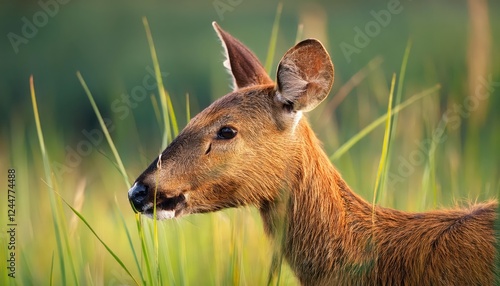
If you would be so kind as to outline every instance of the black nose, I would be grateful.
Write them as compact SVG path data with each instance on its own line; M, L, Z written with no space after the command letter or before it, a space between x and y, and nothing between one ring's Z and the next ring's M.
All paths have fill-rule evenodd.
M144 185L138 182L136 182L130 189L128 192L128 198L134 209L134 211L139 212L143 211L143 207L144 207L147 201L148 192L148 188Z

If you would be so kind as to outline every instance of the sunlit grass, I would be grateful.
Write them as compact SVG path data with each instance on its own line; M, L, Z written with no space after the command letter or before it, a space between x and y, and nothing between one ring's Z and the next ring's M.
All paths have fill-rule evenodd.
M391 126L393 116L389 116L393 113L392 112L393 97L396 80L396 75L394 74L392 78L390 91L389 94L388 106L386 120L383 144L376 178L375 185L373 192L372 207L372 223L375 224L375 207L377 203L384 184L383 180L387 171L388 160L389 143L392 129Z

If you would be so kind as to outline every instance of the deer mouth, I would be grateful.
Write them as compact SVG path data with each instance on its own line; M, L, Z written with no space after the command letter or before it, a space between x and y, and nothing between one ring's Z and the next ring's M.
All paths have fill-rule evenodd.
M186 207L186 198L184 194L179 194L181 195L166 198L166 197L157 198L156 207L156 220L170 219L181 216L183 211ZM150 203L143 208L142 214L143 214L151 218L155 218L154 214L155 206L153 202Z

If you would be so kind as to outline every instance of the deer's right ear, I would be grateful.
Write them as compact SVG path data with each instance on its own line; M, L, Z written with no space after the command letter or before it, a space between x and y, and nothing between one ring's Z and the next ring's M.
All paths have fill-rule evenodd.
M332 86L334 77L334 69L329 55L321 43L314 39L309 39L301 42L293 47L284 55L279 64L277 72L277 100L288 106L293 110L306 112L315 108L320 102L326 98Z
M226 59L224 65L233 78L233 89L235 90L253 85L272 84L274 82L270 79L262 65L255 55L244 45L239 41L228 33L220 28L216 22L213 22L212 24L222 43L225 51Z

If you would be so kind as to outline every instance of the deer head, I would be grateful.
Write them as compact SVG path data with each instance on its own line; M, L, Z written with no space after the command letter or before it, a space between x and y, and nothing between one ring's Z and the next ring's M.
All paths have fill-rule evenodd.
M306 143L303 137L308 124L302 113L312 110L327 96L332 86L334 70L329 55L319 41L312 39L302 41L286 52L278 66L276 84L272 81L255 55L239 41L223 30L214 21L213 26L221 41L227 58L224 65L233 77L233 91L217 100L193 118L172 142L137 179L128 193L129 199L135 211L152 217L155 204L158 219L172 218L188 214L210 212L226 208L250 205L260 208L278 199L282 191L292 187L293 167L300 161L302 145Z

